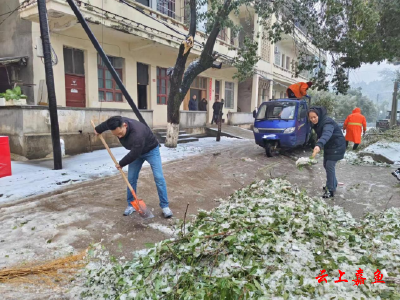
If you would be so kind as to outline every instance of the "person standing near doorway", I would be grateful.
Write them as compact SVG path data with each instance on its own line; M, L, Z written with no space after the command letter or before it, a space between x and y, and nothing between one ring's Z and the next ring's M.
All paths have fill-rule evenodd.
M199 111L207 111L207 104L208 104L206 99L204 98L200 101L199 106Z
M196 95L192 95L194 96L190 99L189 104L189 111L198 111L198 104L197 97Z
M214 102L212 109L213 107L213 115L211 124L213 124L213 122L218 123L218 118L219 112L221 108L221 101L220 103L219 98L216 98L216 102Z
M348 146L349 141L354 143L353 150L356 150L361 142L361 138L362 132L365 134L367 128L366 119L361 113L361 109L357 107L352 111L352 113L346 119L343 125L343 130L346 130L346 137L345 135L346 143L346 149Z

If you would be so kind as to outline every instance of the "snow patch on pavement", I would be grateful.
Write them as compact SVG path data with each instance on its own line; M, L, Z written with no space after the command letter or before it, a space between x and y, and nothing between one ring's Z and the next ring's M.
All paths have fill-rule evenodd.
M392 165L374 160L374 156L378 157L381 156L386 158L390 161L393 161L395 165L400 164L400 143L390 142L378 142L369 146L360 152L348 151L345 155L345 159L348 163L356 165L370 165L388 167Z
M53 160L48 160L17 162L12 161L12 176L0 178L0 203L9 202L28 197L54 191L60 188L77 183L93 179L115 175L119 172L114 165L106 150L99 150L90 153L86 153L68 157L63 159L63 170L53 170ZM187 157L198 155L205 152L221 149L228 146L231 147L237 144L246 142L236 138L222 137L220 142L215 142L215 138L203 138L196 142L184 144L178 144L177 148L172 149L164 146L160 147L161 156L163 163L183 159ZM124 147L112 148L113 155L119 160L123 158L128 152ZM150 166L145 162L144 167Z
M392 142L378 142L376 143L371 145L364 149L363 152L377 154L385 157L394 162L398 164L400 163L400 143Z
M176 236L176 232L170 227L157 223L152 223L148 226L163 233L169 236Z

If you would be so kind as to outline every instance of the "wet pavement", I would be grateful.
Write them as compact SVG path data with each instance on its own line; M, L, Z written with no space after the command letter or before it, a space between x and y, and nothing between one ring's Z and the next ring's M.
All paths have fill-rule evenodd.
M126 204L126 191L124 183L119 175L74 185L64 189L14 204L0 205L0 230L2 234L0 246L0 268L36 260L43 260L86 249L90 244L100 242L115 256L130 259L132 251L145 248L145 243L154 243L172 236L166 229L178 219L183 219L188 204L188 219L200 209L210 210L218 205L217 199L227 197L235 191L257 180L279 177L284 177L312 196L321 196L325 178L325 174L321 159L317 165L300 170L295 167L295 161L299 156L310 156L301 149L275 157L267 158L264 150L250 141L241 141L237 146L222 148L178 161L164 164L164 172L167 183L171 209L174 213L174 218L169 220L162 218L154 181L150 168L144 168L140 174L138 189L138 194L153 211L155 218L144 222L136 213L128 217L122 217ZM326 200L329 204L342 206L357 218L361 218L366 212L379 212L391 207L400 207L400 183L390 174L391 168L367 166L354 166L341 161L337 168L338 181L344 184L339 187L335 198ZM15 299L10 287L0 284L0 292L4 291L5 299Z

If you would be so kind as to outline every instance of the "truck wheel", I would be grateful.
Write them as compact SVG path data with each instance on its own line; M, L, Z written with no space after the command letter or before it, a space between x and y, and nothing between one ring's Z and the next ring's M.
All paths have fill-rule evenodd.
M265 145L265 149L267 157L272 157L276 154L277 144L278 143L271 144L273 143L268 143Z

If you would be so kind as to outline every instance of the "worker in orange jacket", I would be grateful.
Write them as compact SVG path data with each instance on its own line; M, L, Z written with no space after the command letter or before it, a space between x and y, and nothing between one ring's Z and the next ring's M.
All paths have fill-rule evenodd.
M306 82L308 83L303 82L299 82L289 86L289 87L287 90L287 95L289 99L293 99L297 98L300 99L306 96L307 98L307 90L314 84L311 82Z
M361 109L357 107L352 111L352 113L346 119L343 125L343 130L346 130L346 137L345 135L346 142L346 146L347 148L349 142L353 142L354 143L353 150L356 150L361 142L361 140L362 130L365 135L365 133L367 128L366 123L366 119L361 113Z

